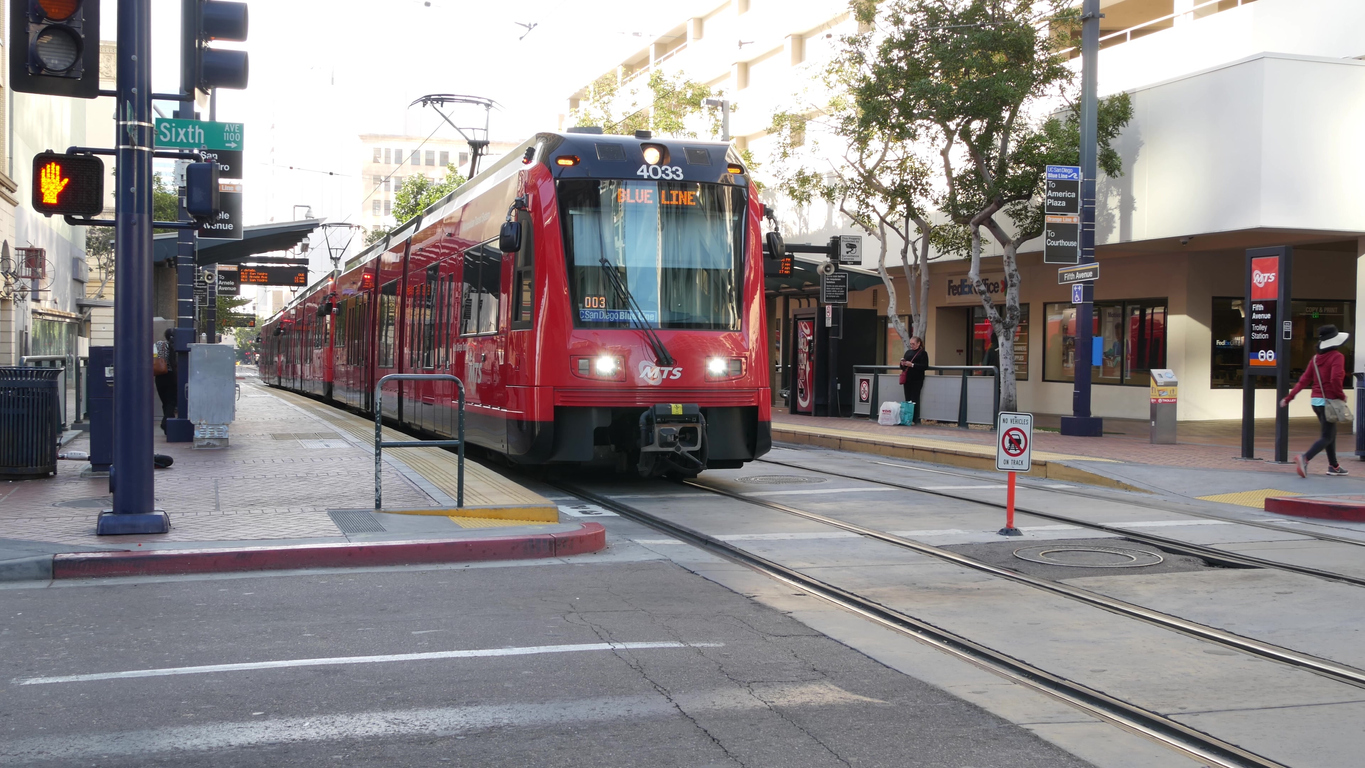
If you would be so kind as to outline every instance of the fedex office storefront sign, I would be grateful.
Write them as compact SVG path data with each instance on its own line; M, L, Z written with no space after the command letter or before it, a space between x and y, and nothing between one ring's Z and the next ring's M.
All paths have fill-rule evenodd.
M967 274L945 276L946 284L945 303L952 304L979 304L980 302L974 283ZM990 296L994 299L1003 300L1005 292L1004 273L982 274L982 280Z

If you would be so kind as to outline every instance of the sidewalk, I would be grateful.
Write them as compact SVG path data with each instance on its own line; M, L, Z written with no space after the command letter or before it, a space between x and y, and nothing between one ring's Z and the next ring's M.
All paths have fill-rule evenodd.
M1266 494L1357 494L1365 491L1365 466L1354 457L1354 435L1343 429L1336 442L1343 466L1354 474L1346 478L1298 478L1293 465L1273 463L1274 422L1256 421L1256 462L1240 459L1240 421L1181 422L1178 445L1151 445L1147 421L1105 419L1105 436L1097 438L1064 436L1058 432L1060 417L1039 415L1036 419L1033 440L1034 476L1129 490L1140 490L1259 507ZM954 425L932 423L917 427L881 426L866 417L837 418L794 415L775 407L773 411L773 441L809 444L978 469L993 469L996 434L985 428L961 429ZM1317 419L1296 419L1290 421L1290 456L1305 449L1318 437ZM1317 474L1326 470L1326 459L1318 458L1309 469ZM1240 494L1235 500L1207 498Z
M188 444L168 444L158 432L155 450L175 457L174 467L156 472L156 505L169 514L173 530L162 535L100 537L94 534L95 519L111 502L106 478L81 479L84 462L62 462L54 479L0 483L0 581L11 579L436 562L559 556L599 550L606 544L601 526L560 520L555 504L473 461L465 461L465 508L455 510L456 454L435 448L385 450L382 480L385 513L374 513L373 422L302 397L271 390L250 377L243 380L236 421L230 428L230 447L219 450L195 450ZM88 436L81 436L64 450L88 450ZM386 439L412 439L386 429Z

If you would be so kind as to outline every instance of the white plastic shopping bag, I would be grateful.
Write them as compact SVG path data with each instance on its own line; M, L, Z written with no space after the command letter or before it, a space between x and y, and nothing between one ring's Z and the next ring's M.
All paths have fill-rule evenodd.
M900 403L895 401L888 401L881 404L879 413L878 424L885 426L893 426L900 424L901 408Z

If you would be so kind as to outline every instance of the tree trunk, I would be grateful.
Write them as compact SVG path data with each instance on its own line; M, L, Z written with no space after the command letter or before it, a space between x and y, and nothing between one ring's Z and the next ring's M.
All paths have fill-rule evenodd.
M880 247L878 265L878 272L888 293L888 317L901 340L903 349L903 353L909 349L908 342L911 334L897 312L898 302L897 293L894 283L886 267L886 259L888 250L887 241L886 225L884 221L879 224L879 229L877 233L871 233L879 242ZM913 307L913 293L912 295L912 309ZM887 363L892 364L888 359Z

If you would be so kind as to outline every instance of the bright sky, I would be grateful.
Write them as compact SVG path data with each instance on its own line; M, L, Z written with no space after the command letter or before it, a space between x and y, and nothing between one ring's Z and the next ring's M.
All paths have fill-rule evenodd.
M548 0L342 0L325 4L310 0L259 0L250 3L249 53L251 73L249 90L219 92L217 120L245 123L245 219L250 224L293 219L295 204L312 206L313 215L337 221L357 212L366 189L360 189L358 136L365 133L427 134L442 121L428 108L407 106L423 94L441 92L490 97L503 107L491 114L492 139L518 141L537 131L555 129L557 115L565 111L569 93L689 16L693 6L715 6L715 0L669 2L597 0L587 4ZM179 0L152 0L154 91L170 92L178 85ZM102 0L103 38L113 39L117 30L115 0ZM484 122L481 108L451 115L460 126ZM459 138L447 125L436 136ZM515 22L538 24L529 34ZM159 106L169 116L173 104Z

